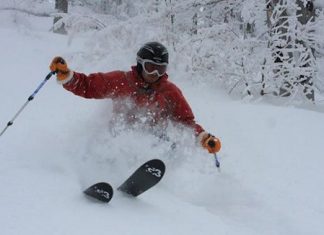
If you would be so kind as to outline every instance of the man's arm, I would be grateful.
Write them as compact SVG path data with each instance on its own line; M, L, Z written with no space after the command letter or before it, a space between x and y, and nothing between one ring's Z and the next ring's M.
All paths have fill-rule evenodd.
M61 57L55 57L52 61L50 65L50 71L57 73L57 81L62 84L64 88L70 91L79 96L86 98L94 98L98 99L107 98L112 98L123 95L127 89L125 89L126 82L125 79L125 72L119 71L115 71L107 73L95 73L88 75L81 73L74 72L68 68L66 61Z
M205 130L197 122L196 124L195 118L190 106L183 95L179 88L177 87L173 84L171 84L166 95L169 106L171 109L171 118L176 121L186 125L193 128L195 132L196 136L197 135Z
M63 87L76 95L81 96L85 98L93 98L97 99L108 98L113 98L118 96L121 92L122 86L126 85L125 84L125 77L124 72L120 71L115 71L107 73L95 73L88 75L82 74L84 73L72 72L73 76L69 82L63 84Z

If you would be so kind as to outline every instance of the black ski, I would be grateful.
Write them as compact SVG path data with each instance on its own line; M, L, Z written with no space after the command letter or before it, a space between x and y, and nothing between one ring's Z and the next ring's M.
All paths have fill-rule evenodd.
M103 182L99 182L101 183L97 183L91 186L85 190L84 191L85 194L102 202L108 203L112 198L113 196L113 189L110 184Z
M157 159L153 159L145 163L141 166L122 184L117 189L121 191L135 197L141 194L149 189L158 183L162 178L165 172L165 164L161 160ZM103 182L94 184L85 190L84 191L85 194L102 202L108 203L112 199L113 195L113 189L109 183Z
M165 165L161 160L157 159L153 159L145 163L141 166L122 184L118 187L118 190L131 195L135 197L141 194L149 189L158 183L162 178L165 172Z

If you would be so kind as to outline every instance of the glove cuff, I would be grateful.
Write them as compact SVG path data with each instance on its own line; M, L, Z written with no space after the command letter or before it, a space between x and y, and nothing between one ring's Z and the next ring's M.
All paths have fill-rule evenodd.
M68 75L65 79L61 80L57 79L57 83L63 85L69 82L73 79L74 72L70 70Z
M206 137L207 134L208 136L208 133L204 131L202 131L202 132L198 134L197 138L197 142L200 144L202 144L202 140Z

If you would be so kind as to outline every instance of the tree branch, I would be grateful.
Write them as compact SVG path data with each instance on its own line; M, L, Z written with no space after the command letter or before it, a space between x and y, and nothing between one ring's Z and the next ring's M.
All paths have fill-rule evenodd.
M48 13L46 13L34 12L30 10L16 8L14 7L6 7L4 8L0 8L0 11L16 11L32 15L40 17L51 17L51 14L56 12Z

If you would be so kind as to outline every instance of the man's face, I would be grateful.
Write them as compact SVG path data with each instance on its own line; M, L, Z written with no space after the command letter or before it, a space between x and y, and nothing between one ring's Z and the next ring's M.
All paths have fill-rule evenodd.
M147 83L153 83L155 82L166 73L168 63L159 63L149 60L142 59L137 61L141 63L143 69L142 74L142 76Z
M145 82L150 83L150 84L152 83L156 83L154 82L158 81L159 77L158 74L154 73L156 74L147 74L143 69L142 74L142 76Z

